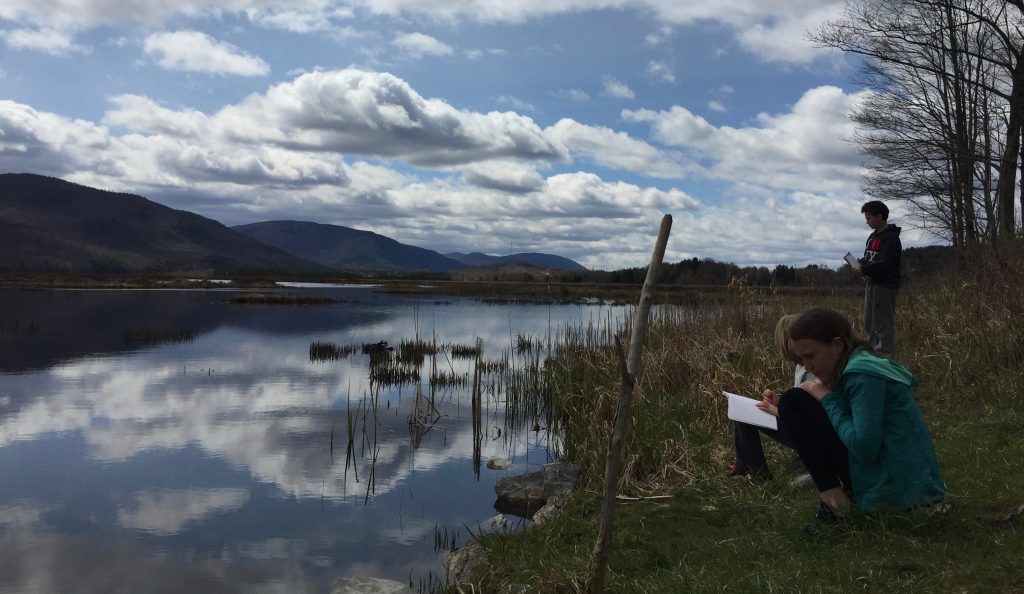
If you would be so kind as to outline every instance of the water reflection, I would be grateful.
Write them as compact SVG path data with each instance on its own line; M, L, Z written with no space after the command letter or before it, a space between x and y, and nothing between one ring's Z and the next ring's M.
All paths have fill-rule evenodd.
M360 575L404 580L441 569L433 546L435 528L458 531L494 516L494 482L506 471L480 470L473 456L511 458L518 473L550 459L546 431L507 433L501 395L484 390L476 402L471 388L435 389L407 385L383 388L368 382L368 358L361 354L326 362L310 361L309 346L314 341L355 344L416 338L472 345L480 336L487 357L513 350L517 335L543 336L563 321L603 320L611 310L600 306L494 306L456 299L440 304L424 299L398 298L343 287L326 290L338 303L321 306L260 306L227 304L224 291L0 291L0 328L36 328L36 332L0 332L0 534L0 591L252 591L324 591L335 575ZM146 344L124 340L126 329L189 330L192 341ZM456 374L471 374L473 361L444 356L432 363ZM430 393L430 422L410 425L410 418L421 418ZM474 406L480 406L479 425L472 424Z

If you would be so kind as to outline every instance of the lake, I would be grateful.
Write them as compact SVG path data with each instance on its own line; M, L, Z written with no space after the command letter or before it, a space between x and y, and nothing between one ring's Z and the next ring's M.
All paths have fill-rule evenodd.
M387 342L386 357L396 358L403 340L472 347L482 338L483 360L506 361L514 371L542 361L541 346L565 324L585 326L622 318L627 308L602 304L498 305L463 298L391 296L369 287L302 286L277 291L325 297L333 302L319 305L233 304L233 290L0 290L0 592L326 592L334 577L380 577L424 586L443 578L443 548L468 541L467 528L488 530L487 521L496 515L494 485L502 476L536 470L557 455L558 439L540 418L510 419L498 374L488 374L481 397L481 423L474 433L471 399L474 358L456 358L448 348L400 368L419 370L419 380L386 382L363 349L335 358L312 357L313 342L342 346ZM509 470L491 470L480 463L502 457L514 462ZM431 376L449 378L447 384L430 382Z

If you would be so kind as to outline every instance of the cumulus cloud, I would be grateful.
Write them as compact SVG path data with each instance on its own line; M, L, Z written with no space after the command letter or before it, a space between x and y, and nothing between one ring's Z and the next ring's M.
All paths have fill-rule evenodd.
M452 47L433 37L419 32L401 33L395 36L392 43L408 56L415 59L419 59L425 56L451 56L454 52Z
M191 109L171 109L141 95L116 95L101 124L66 118L11 101L0 101L0 168L11 171L34 171L73 178L77 181L114 189L165 188L190 189L224 197L231 202L244 202L253 185L308 187L310 208L323 202L345 204L338 196L339 188L349 187L342 195L371 200L390 210L388 191L408 181L388 169L363 163L347 164L346 155L398 159L417 166L446 168L479 163L567 162L570 153L561 142L548 136L531 119L509 112L476 113L457 109L440 100L424 99L396 76L351 70L309 73L210 114ZM539 176L527 165L517 168L506 165L502 174L492 165L466 171L466 179L472 184L514 191L528 191L540 186Z
M7 46L14 49L36 51L52 55L61 56L73 53L88 53L89 48L74 43L73 37L68 32L44 27L39 29L19 29L0 32L0 37Z
M513 96L503 95L494 98L498 103L503 105L507 105L519 111L532 111L536 110L536 107L530 103Z
M86 28L129 22L157 25L170 22L176 17L198 18L205 15L244 14L258 23L303 32L325 28L348 16L354 8L372 14L396 17L418 15L440 20L516 23L558 14L608 9L637 10L654 15L662 24L662 28L648 36L647 43L656 45L672 34L669 28L701 22L717 22L729 28L743 47L767 60L807 62L822 52L804 40L805 32L815 30L828 17L838 15L845 4L844 0L779 0L772 2L757 0L725 0L719 3L700 0L563 0L556 2L541 0L463 0L451 2L423 2L419 0L351 0L341 7L324 0L187 0L176 2L164 0L130 0L113 5L109 0L78 0L72 3L53 0L5 0L0 6L0 19L42 27L61 29L76 27Z
M481 113L459 110L441 100L423 98L404 81L390 74L347 69L340 71L310 73L273 87L264 94L250 96L239 104L224 108L213 117L223 134L245 142L261 143L270 142L297 149L323 150L388 157L400 157L413 164L426 166L449 165L501 158L515 158L557 161L566 159L565 149L545 136L532 119L510 112Z
M201 32L195 31L177 31L151 34L144 42L144 51L164 69L191 72L199 72L211 74L247 76L263 76L270 72L270 66L260 58L244 52L231 44L217 40Z
M676 77L672 67L668 62L664 61L652 60L647 65L647 75L658 82L675 83L676 81Z
M339 24L354 18L354 10L350 7L318 3L304 5L291 4L268 4L250 8L245 11L250 20L264 27L289 31L299 33L342 31L347 36L357 32L349 27Z
M726 107L718 100L712 100L708 102L708 108L713 111L721 113L727 111Z
M680 211L698 209L701 203L682 191L674 188L666 191L655 188L644 188L623 182L609 183L592 173L576 172L578 173L556 175L548 179L546 189L548 194L554 198L554 203L571 215L583 215L610 218L632 218L637 208L650 209L663 212L674 210Z
M31 171L53 174L60 174L79 167L103 167L110 165L104 160L111 145L109 134L106 128L87 121L72 119L49 113L37 111L29 106L7 100L0 100L0 169L7 171Z
M534 167L520 163L505 161L495 161L470 165L464 168L463 179L468 184L479 187L513 193L526 193L540 190L545 182Z
M656 228L661 213L674 212L686 224L688 244L702 246L671 257L713 257L742 263L802 263L827 261L849 224L859 239L863 230L857 214L859 158L854 147L841 139L853 136L847 113L860 96L834 87L811 88L786 113L761 114L747 127L716 126L679 105L665 110L624 110L623 121L650 127L650 139L642 140L615 129L563 119L543 130L529 118L509 112L482 113L460 110L440 100L423 98L402 80L389 74L348 69L307 73L212 112L168 107L141 95L115 96L103 120L97 123L47 113L13 101L0 100L0 170L47 173L96 187L139 193L178 208L188 208L229 224L281 218L298 218L370 229L416 245L447 251L494 249L529 238L529 250L564 254L592 267L642 266L649 256L648 228ZM695 177L703 181L699 192L616 181L572 167L570 159L666 180ZM776 240L774 228L778 211L821 234L820 245L801 241L799 251ZM539 172L556 164L562 169L546 177ZM422 175L415 168L436 168L438 175ZM837 215L835 221L818 221L826 211ZM702 199L713 195L715 206L701 206Z
M113 126L123 126L130 129L179 137L197 137L208 132L209 126L209 118L199 110L189 109L175 110L163 107L148 97L136 95L120 95L109 99L115 107L104 115L103 122Z
M606 77L603 82L603 86L602 95L614 98L625 99L635 99L635 94L631 88L626 84L612 77Z
M338 71L307 73L209 115L191 109L175 110L163 107L145 97L126 95L113 98L114 108L105 115L104 122L146 135L164 134L229 145L272 146L295 151L327 152L402 159L414 165L429 166L455 165L495 159L520 159L556 162L569 158L565 146L547 137L530 118L510 112L479 113L457 109L441 100L423 98L402 80L390 74L350 69Z
M767 60L806 63L821 54L822 50L814 48L806 39L806 32L815 30L828 18L838 16L845 5L845 0L778 0L770 3L757 0L724 0L720 2L707 2L703 0L564 0L557 2L538 0L463 0L456 2L423 2L419 0L390 0L383 2L372 0L352 0L372 13L393 16L416 14L447 20L467 19L488 22L520 22L556 14L608 9L639 10L653 14L663 24L659 30L646 36L645 43L652 46L662 43L672 35L674 27L702 22L716 22L730 28L743 48Z
M658 46L670 41L675 32L672 27L667 25L663 25L656 31L646 35L644 41L645 45L654 46Z
M860 157L854 144L846 141L854 137L855 127L848 116L853 105L864 97L865 92L849 94L836 87L824 86L806 91L788 114L760 114L757 119L758 126L735 128L727 126L715 127L701 117L678 105L666 111L626 110L621 114L627 122L650 124L653 138L664 144L677 147L706 162L715 177L738 183L755 183L769 188L801 190L810 186L834 190L855 186L861 173Z
M547 134L569 148L573 153L586 157L603 166L630 171L660 178L676 178L683 177L685 168L662 151L646 142L632 138L626 133L615 131L609 128L584 125L571 119L565 118L545 130Z
M560 90L554 93L555 96L577 102L584 102L590 100L590 95L581 89L571 88L570 89Z

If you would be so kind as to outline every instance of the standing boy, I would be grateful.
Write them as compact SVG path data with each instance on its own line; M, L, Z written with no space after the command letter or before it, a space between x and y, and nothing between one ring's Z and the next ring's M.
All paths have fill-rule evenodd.
M873 231L867 240L863 257L859 259L861 267L852 269L855 275L867 277L864 306L864 324L869 343L880 356L890 357L894 352L895 316L895 299L901 280L901 254L900 227L887 223L889 209L882 201L868 201L860 208L867 224Z

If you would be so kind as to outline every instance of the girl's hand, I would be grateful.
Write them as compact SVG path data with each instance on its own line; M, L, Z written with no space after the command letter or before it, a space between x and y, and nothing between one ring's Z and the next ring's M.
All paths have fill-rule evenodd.
M777 417L778 415L778 405L779 397L775 392L770 389L766 389L763 394L763 398L761 402L758 402L755 406L761 410Z
M819 380L815 379L815 380L806 381L801 383L800 387L812 395L816 400L821 401L823 397L830 393L832 391Z

